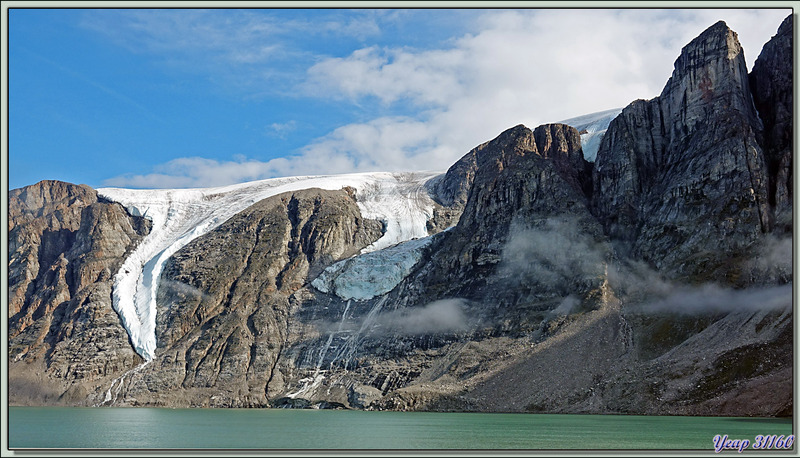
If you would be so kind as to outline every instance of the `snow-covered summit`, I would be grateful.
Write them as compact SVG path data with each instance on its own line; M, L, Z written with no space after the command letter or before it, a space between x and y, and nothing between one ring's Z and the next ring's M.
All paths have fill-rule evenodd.
M581 142L584 158L588 161L592 162L594 161L602 139L610 123L615 117L621 113L622 109L618 108L579 116L558 122L568 125L577 129L581 135Z
M115 188L101 188L97 190L100 196L123 205L133 214L147 217L153 222L151 231L125 261L114 279L113 306L119 314L137 352L148 361L155 355L156 296L160 274L167 260L176 252L193 240L215 229L237 213L263 199L285 192L313 188L337 190L347 187L356 188L356 198L363 217L384 221L385 234L362 252L369 252L379 250L401 242L428 236L426 223L432 216L434 205L425 188L425 183L442 172L391 173L379 172L341 175L278 178L212 188L146 190Z

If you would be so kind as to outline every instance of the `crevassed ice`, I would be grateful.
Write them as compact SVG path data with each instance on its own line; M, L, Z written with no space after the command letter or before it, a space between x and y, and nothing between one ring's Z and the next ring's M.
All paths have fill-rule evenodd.
M355 187L358 205L363 217L382 220L386 228L385 235L361 252L372 252L409 240L427 236L426 224L432 215L433 203L425 189L425 183L442 172L387 173L381 172L340 175L279 178L213 188L141 190L117 188L101 188L97 190L101 197L123 204L132 214L148 217L152 222L151 231L127 258L114 278L113 305L129 335L135 349L146 361L153 359L156 348L155 324L156 320L156 297L160 274L169 257L193 240L214 229L239 212L265 198L285 192L313 188L338 190L346 186Z
M320 291L335 294L343 299L367 300L389 292L410 274L412 269L421 258L424 248L431 243L433 236L407 241L394 246L371 252L366 253L335 263L324 270L311 284Z

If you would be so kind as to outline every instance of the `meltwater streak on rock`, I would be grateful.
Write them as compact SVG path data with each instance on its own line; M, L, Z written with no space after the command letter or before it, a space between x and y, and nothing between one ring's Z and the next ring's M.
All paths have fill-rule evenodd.
M106 392L104 400L100 403L93 406L98 407L103 405L107 405L109 406L114 405L123 387L125 379L128 375L132 376L139 372L152 362L152 360L148 360L143 363L124 373L119 377L113 380ZM116 389L114 390L115 385L116 385ZM113 391L113 397L112 394L112 389Z
M342 362L342 369L346 372L359 348L366 337L370 335L375 328L381 324L378 319L381 311L388 297L384 295L373 305L356 329L345 329L344 325L352 301L347 301L342 317L336 330L331 330L317 352L310 350L305 360L306 364L310 355L319 354L315 365L313 374L298 381L300 387L294 392L287 394L287 397L294 399L303 396L312 396L316 388L319 387L328 372L333 371L336 362ZM337 351L331 358L328 364L329 369L322 369L324 362L334 340L341 334L346 334L340 344L333 348Z
M365 173L329 176L279 178L213 188L157 190L141 190L114 188L98 188L98 194L107 199L121 203L133 214L150 218L153 226L151 232L125 261L114 278L113 306L119 315L137 352L147 360L153 359L156 347L156 297L159 278L165 263L173 254L193 240L214 229L239 212L265 198L285 192L313 188L336 190L349 186L356 189L358 204L363 216L384 221L386 230L384 236L364 251L377 250L409 239L427 236L426 222L432 215L433 203L425 190L425 183L440 173L436 172L398 173Z
M324 379L327 371L322 369L322 365L334 339L342 332L352 300L348 300L339 323L336 331L331 331L324 345L320 348L319 353L313 374L309 377L304 378L300 380L301 386L297 391L287 394L287 397L294 399L302 395L306 395L316 389ZM341 349L332 360L330 366L332 367L335 362L342 357L343 353ZM359 332L355 336L351 335L346 341L344 348L348 348L353 338L358 336ZM313 354L312 350L309 354L309 356ZM345 364L345 371L347 366L347 361Z

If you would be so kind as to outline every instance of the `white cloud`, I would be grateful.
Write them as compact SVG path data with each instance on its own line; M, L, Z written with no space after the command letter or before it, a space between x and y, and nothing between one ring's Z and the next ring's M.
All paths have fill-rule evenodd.
M186 73L203 75L230 91L264 92L265 86L269 86L269 94L285 92L297 71L302 71L301 65L314 58L314 54L298 43L311 37L322 41L334 38L354 38L362 41L381 32L374 14L368 10L337 13L333 10L313 21L297 16L276 13L269 9L246 10L242 9L91 9L86 11L80 24L84 29L95 31L106 39L135 53L152 55L159 63Z
M251 63L265 60L282 48L292 47L292 39L301 36L311 35L322 36L327 35L350 36L362 39L381 33L373 14L354 12L339 17L328 14L322 20L315 22L299 19L288 19L282 15L271 14L271 10L248 10L226 9L217 10L197 9L115 9L109 10L87 10L81 23L82 27L99 33L118 44L135 52L166 53L210 53L208 57L217 63L221 60L243 63Z
M175 188L208 187L258 180L269 176L282 175L287 169L288 160L281 158L266 162L249 160L238 155L233 161L220 161L197 157L178 158L154 167L154 173L142 175L126 175L112 178L104 181L103 186L143 188Z
M635 99L657 97L669 77L682 47L720 18L739 34L749 66L790 10L578 10L556 9L552 10L486 10L477 22L482 28L453 40L445 48L423 50L366 46L346 56L325 58L308 68L305 81L298 86L307 96L328 98L357 105L378 104L384 114L370 120L341 126L280 162L247 161L249 173L235 173L245 162L202 163L188 170L166 166L155 174L127 178L129 185L157 182L175 171L186 180L206 186L205 177L218 184L220 175L206 172L205 167L220 167L226 179L264 178L282 174L335 173L372 170L444 170L473 147L492 138L505 129L521 123L529 127L607 109L623 107ZM244 37L259 34L247 20Z
M276 137L281 138L286 138L289 132L294 131L297 127L297 123L293 120L283 123L273 123L268 126L266 130L267 135Z

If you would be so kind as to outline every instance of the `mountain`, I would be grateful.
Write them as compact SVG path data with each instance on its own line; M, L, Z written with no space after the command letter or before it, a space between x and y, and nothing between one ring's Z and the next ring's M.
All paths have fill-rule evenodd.
M626 107L531 129L519 124L471 150L444 173L383 173L281 178L208 189L162 190L101 189L50 181L9 192L9 393L13 404L38 404L197 407L267 407L758 416L791 415L793 407L792 216L792 16L787 17L748 75L737 35L720 21L684 47L660 96L636 101ZM584 143L600 140L592 162Z

